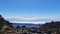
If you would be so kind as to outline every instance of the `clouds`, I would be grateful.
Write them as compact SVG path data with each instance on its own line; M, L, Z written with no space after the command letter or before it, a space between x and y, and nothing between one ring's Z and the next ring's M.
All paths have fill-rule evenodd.
M47 22L53 21L57 21L57 18L53 18L47 17L5 17L6 20L8 20L13 23L29 23L40 24L45 24Z

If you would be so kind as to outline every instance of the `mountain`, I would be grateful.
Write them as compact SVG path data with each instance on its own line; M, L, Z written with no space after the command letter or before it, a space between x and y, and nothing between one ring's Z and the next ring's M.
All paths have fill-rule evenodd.
M59 34L60 32L60 21L56 21L55 23L55 21L44 23L46 24L37 24L25 23L12 23L7 20L5 20L0 14L0 34ZM35 28L30 28L30 27L34 27ZM16 28L16 26L17 26L17 27Z
M42 26L42 24L37 24L25 23L13 23L13 25L14 27L19 26L31 27L37 27L38 28Z

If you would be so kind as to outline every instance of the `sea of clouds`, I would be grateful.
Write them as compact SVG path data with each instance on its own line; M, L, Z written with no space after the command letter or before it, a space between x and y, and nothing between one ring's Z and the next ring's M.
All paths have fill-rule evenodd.
M4 18L12 23L27 23L38 24L45 24L47 22L56 21L60 20L60 19L55 17L56 18L46 17L20 17L22 16L18 17L14 16L16 17L6 17Z

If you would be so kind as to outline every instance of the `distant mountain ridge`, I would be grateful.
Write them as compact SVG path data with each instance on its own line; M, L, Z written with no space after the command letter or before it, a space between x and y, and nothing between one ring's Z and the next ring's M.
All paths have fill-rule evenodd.
M14 27L19 26L31 27L37 27L38 28L42 26L42 24L37 24L25 23L13 23L13 25Z

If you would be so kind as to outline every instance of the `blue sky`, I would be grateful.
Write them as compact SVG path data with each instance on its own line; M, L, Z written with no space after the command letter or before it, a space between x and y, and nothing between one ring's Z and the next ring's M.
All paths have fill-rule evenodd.
M42 20L42 22L45 22L45 21L52 21L52 20L55 20L58 21L60 19L60 0L0 0L0 13L3 17L9 18L9 21L13 21L13 20L16 19L15 21L17 21L17 19L15 18L23 17L22 19L20 18L20 20L18 20L19 22L21 22L21 20L22 20L22 22L36 22L36 20L35 19L38 19L37 22L40 22ZM11 20L11 18L14 18L13 20ZM29 20L26 20L26 19L29 19ZM23 19L23 18L25 18ZM23 19L23 20L22 19ZM25 20L24 19L25 19ZM32 20L32 21L31 21ZM35 21L34 21L35 20Z

